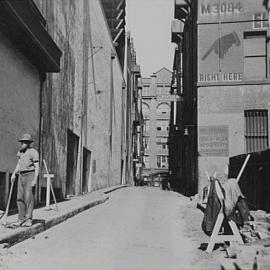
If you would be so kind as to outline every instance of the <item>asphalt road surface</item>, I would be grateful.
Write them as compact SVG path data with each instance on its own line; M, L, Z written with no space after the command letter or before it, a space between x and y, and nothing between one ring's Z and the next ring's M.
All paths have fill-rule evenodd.
M105 203L90 209L49 230L38 235L33 239L29 239L6 250L0 256L0 269L18 270L22 269L33 270L46 269L57 270L80 269L103 270L143 270L198 269L202 269L202 264L210 266L210 261L215 269L220 269L217 262L203 251L198 250L199 243L204 241L200 226L202 215L189 199L177 193L169 191L163 191L158 188L138 187L133 187L118 190L110 194L110 199Z

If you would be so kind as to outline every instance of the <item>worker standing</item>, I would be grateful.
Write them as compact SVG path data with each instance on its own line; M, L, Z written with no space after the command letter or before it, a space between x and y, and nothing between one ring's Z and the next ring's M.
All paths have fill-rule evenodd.
M18 220L12 225L17 226L29 227L32 226L32 221L34 205L34 195L39 173L39 156L38 151L31 147L33 140L30 134L24 134L20 140L21 146L20 150L17 155L18 161L14 171L11 177L12 183L16 178L16 174L19 174L18 182L17 195L18 216Z

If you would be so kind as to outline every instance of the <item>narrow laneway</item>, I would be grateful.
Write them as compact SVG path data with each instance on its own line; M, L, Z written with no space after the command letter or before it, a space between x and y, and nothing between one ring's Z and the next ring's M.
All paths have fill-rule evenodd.
M197 268L196 266L204 260L214 263L213 256L205 255L203 251L198 250L199 243L204 241L200 228L201 214L194 206L195 204L185 197L177 193L169 191L163 191L157 188L134 187L119 190L110 194L110 200L104 204L93 208L31 239L10 248L1 259L3 269L26 269L31 270L46 269L94 269L98 270L113 269L184 269Z

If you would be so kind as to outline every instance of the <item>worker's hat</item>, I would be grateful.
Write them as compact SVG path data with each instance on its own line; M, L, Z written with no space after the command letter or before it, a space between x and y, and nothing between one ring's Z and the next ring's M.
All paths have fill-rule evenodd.
M24 135L20 138L22 139L19 139L19 142L27 141L28 142L33 142L34 141L31 136L30 134L22 134Z

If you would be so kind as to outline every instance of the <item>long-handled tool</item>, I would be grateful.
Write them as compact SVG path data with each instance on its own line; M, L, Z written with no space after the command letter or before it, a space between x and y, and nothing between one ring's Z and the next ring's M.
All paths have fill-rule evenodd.
M1 218L1 222L3 226L4 224L4 227L7 223L7 218L9 210L10 203L13 189L14 183L16 181L12 181L11 184L10 192L9 193L8 200L5 212L3 216Z
M241 177L244 170L246 166L248 161L249 161L250 157L250 155L249 153L246 157L244 164L243 164L241 169L238 175L236 180L237 180L238 183L240 179L240 177Z

